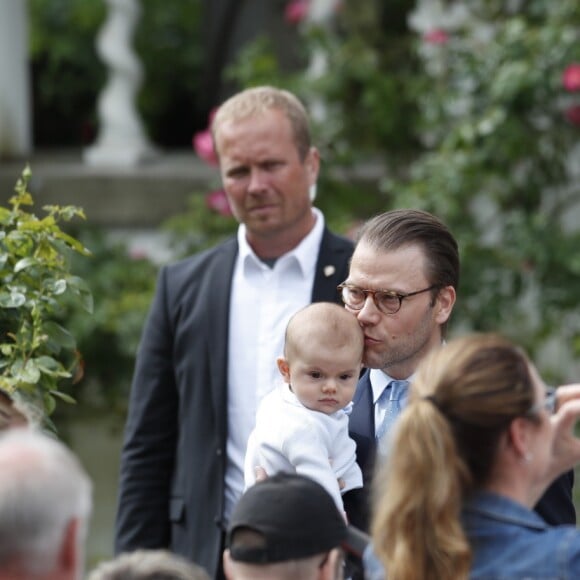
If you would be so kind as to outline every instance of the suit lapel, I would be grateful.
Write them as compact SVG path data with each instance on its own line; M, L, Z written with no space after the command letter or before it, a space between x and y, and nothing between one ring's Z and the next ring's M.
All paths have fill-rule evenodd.
M208 319L209 337L208 342L209 376L213 410L218 431L226 437L227 431L227 357L229 333L229 317L232 275L238 250L237 240L233 238L224 243L215 259L209 267L209 272L211 293L208 297Z
M348 272L348 262L353 250L352 244L348 241L333 234L326 227L324 231L317 262L312 294L312 302L328 301L335 297L334 301L341 303L336 288L346 277Z

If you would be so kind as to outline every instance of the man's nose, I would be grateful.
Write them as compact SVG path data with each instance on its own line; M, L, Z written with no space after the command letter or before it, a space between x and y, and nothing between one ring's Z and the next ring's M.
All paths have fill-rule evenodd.
M250 175L250 179L248 189L251 192L263 192L266 188L266 177L263 172L258 168L252 168Z
M377 321L381 314L376 305L374 301L373 295L369 294L365 297L365 301L362 308L355 313L358 320L362 323L373 323Z

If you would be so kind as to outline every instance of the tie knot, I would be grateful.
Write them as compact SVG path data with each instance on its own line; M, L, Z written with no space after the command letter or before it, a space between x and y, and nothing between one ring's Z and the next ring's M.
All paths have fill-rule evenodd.
M393 380L389 383L390 389L390 393L389 400L398 400L406 394L409 384L408 380Z

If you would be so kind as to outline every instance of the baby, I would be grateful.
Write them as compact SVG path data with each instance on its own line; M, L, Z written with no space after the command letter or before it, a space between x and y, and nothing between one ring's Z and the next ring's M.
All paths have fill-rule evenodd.
M255 427L249 438L245 462L245 488L255 484L255 467L260 466L269 476L279 472L296 472L309 477L322 484L332 496L340 512L344 512L341 493L362 486L362 473L355 459L356 446L348 434L348 417L344 409L350 404L356 388L360 372L363 349L363 334L355 317L337 304L321 302L312 304L296 313L288 324L285 336L284 356L276 360L284 382L263 398L258 408ZM345 483L343 489L339 488L338 478Z

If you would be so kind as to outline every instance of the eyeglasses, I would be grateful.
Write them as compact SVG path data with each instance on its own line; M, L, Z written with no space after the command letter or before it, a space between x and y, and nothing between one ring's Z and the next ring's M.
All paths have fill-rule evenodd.
M530 410L528 411L527 415L537 415L540 411L545 410L550 415L555 413L557 409L557 389L554 387L548 387L547 385L545 392L545 396L543 401L538 404L534 404Z
M557 409L557 389L554 387L546 387L546 391L545 398L543 402L543 407L547 410L549 414L554 414Z
M343 283L336 288L341 292L341 297L345 305L353 310L361 310L364 306L369 295L372 296L373 301L378 310L385 314L395 314L400 310L404 299L441 287L438 285L432 285L423 289L408 293L400 293L390 290L371 290L363 289L353 285Z

